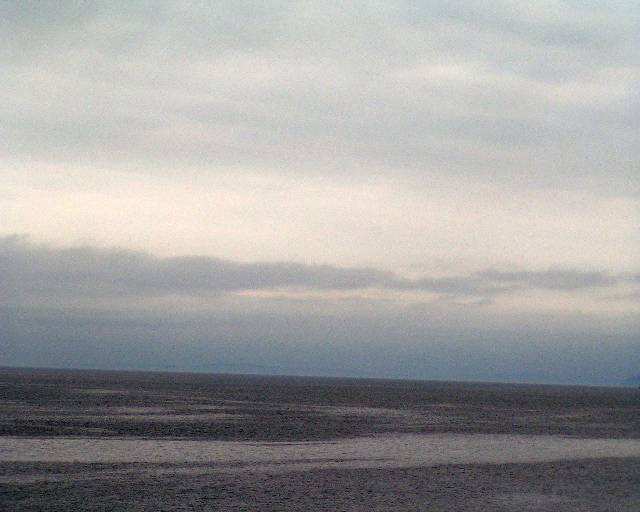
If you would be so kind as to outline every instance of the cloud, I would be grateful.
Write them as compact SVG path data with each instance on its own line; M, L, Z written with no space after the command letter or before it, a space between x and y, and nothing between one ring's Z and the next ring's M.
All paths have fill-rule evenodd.
M562 311L539 313L535 310L513 311L487 304L486 296L498 302L504 295L529 294L536 290L585 294L602 289L607 293L632 284L637 275L573 270L520 271L494 270L449 277L408 278L392 272L369 268L345 268L295 263L245 263L200 256L161 258L144 252L86 246L62 248L33 243L25 236L0 237L0 364L43 366L157 369L425 378L588 383L619 383L636 371L638 313L621 318ZM435 294L440 300L399 303L384 299L385 294L400 295L421 292ZM383 299L370 301L356 293L344 299L338 293L355 292L374 287ZM284 299L247 295L243 292L267 292L284 289ZM313 292L311 300L285 293L296 288ZM204 302L206 307L190 307ZM213 294L216 300L206 306Z
M125 297L196 296L228 292L271 290L283 288L299 288L318 291L360 290L371 288L393 291L417 291L434 293L439 295L484 297L517 290L545 289L550 290L582 290L615 286L621 279L604 272L561 270L511 272L492 270L466 275L450 277L424 277L411 279L386 271L370 268L343 268L327 265L309 265L291 262L259 263L243 263L210 257L194 256L159 258L147 253L120 249L104 249L87 246L66 248L55 248L31 243L28 238L17 236L0 237L0 279L6 300L23 296L60 297Z
M0 237L0 266L5 282L19 289L51 291L58 293L85 291L90 294L127 295L199 294L212 292L296 286L323 289L361 288L391 281L391 274L371 269L344 269L328 266L317 266L292 263L264 263L246 264L208 257L189 256L170 258L160 258L141 252L80 247L56 249L35 245L20 237Z
M581 272L573 270L549 270L541 272L522 271L520 272L509 272L493 270L487 270L479 274L479 276L491 282L517 285L527 288L534 288L554 290L575 290L598 287L608 287L616 285L620 280L613 276L603 272Z
M431 314L421 314L409 319L404 315L378 315L372 318L345 313L341 316L275 314L211 312L205 318L185 319L173 313L134 315L129 311L116 314L84 310L65 311L21 310L0 307L0 363L26 366L194 371L391 377L452 380L475 380L618 384L637 372L640 348L637 338L637 321L634 330L615 332L603 327L574 332L566 328L567 318L544 319L537 327L523 322L514 330L490 328L485 320L478 321L461 314L446 325L439 324ZM574 319L584 327L585 318Z
M490 6L470 0L453 6L448 2L313 3L225 2L179 6L173 2L52 4L5 1L2 6L7 39L2 86L10 92L0 106L6 126L2 137L6 158L17 161L83 162L156 173L164 168L214 173L228 167L257 169L266 173L371 173L380 170L402 177L443 174L548 186L567 186L638 193L634 178L638 156L638 98L636 84L640 74L630 2L604 8L545 1L544 7L498 2Z

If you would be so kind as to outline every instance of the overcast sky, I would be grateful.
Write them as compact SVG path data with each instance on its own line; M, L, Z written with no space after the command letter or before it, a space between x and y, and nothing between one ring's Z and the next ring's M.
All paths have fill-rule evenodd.
M640 10L634 2L504 1L234 2L2 2L1 7L0 139L0 364L549 382L622 383L640 373Z

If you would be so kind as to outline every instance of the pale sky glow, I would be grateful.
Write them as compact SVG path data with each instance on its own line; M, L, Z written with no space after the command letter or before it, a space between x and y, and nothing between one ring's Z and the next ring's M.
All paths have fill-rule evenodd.
M60 246L84 244L135 248L163 256L198 254L247 261L275 261L286 260L348 266L371 265L391 270L446 273L458 270L480 269L494 265L520 268L575 267L596 270L635 271L640 247L638 232L638 201L632 197L600 195L583 191L524 189L456 179L448 183L441 179L401 182L381 176L353 179L311 177L302 182L292 177L263 176L245 170L185 180L80 168L70 172L56 167L41 174L6 170L13 184L3 200L3 218L13 226L9 232L27 233L36 238Z
M5 2L0 8L3 36L0 153L0 322L0 364L156 368L207 371L244 371L555 382L622 383L640 372L640 10L632 2L582 3L556 0L541 2L397 2L141 2L77 3Z

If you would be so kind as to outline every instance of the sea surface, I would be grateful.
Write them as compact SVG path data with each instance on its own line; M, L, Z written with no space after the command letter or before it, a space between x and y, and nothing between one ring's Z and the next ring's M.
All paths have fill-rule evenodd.
M161 511L184 510L248 511L573 511L640 512L640 393L639 389L381 380L0 368L0 511Z

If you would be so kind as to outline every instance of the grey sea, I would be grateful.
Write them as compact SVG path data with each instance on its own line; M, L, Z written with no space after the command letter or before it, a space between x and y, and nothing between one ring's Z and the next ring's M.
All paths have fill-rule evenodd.
M591 511L640 512L640 389L344 379L133 372L14 369L0 369L0 511L182 511L187 510L254 511Z

